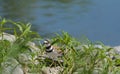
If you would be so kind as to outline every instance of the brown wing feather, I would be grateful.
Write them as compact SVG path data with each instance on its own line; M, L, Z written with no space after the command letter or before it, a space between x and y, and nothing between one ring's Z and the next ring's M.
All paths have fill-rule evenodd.
M60 54L62 54L63 53L60 47L56 46L53 46L53 47L55 50L56 51Z

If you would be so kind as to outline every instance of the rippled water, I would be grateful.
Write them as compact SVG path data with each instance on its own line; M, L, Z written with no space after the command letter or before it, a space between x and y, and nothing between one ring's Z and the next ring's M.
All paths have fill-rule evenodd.
M17 21L19 21L30 22L32 25L32 29L35 31L39 32L40 35L44 37L48 37L53 35L53 33L57 32L61 32L62 30L66 31L76 38L80 38L83 35L87 36L90 40L95 41L101 41L107 45L120 45L120 32L119 34L120 28L120 0L18 0L0 0L0 16Z

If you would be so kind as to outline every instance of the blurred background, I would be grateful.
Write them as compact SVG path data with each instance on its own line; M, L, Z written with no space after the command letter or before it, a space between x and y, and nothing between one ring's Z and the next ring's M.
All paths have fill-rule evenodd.
M88 37L88 39L94 42L95 41L100 41L104 43L106 45L112 45L110 46L120 45L120 4L120 0L0 0L0 16L3 18L10 19L14 21L28 22L32 24L32 30L39 32L39 34L43 37L51 37L55 34L53 33L59 33L62 31L63 31L67 32L74 37L78 38L78 39L82 37L80 36L84 36Z

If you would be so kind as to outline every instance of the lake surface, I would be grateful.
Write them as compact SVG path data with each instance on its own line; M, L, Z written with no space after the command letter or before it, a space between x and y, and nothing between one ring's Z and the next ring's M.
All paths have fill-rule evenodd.
M111 45L112 46L116 45L120 45L120 4L120 0L0 0L0 16L4 17L8 19L13 19L11 20L17 21L30 22L32 25L32 30L39 32L40 35L44 37L49 37L53 36L55 32L58 32L65 31L72 35L74 37L78 38L78 39L83 35L84 35L90 39L88 40L95 41L100 41L107 45Z

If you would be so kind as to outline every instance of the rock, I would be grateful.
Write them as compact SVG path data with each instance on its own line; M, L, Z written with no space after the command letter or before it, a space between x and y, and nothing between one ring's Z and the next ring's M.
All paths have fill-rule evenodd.
M120 54L120 46L117 46L113 47L114 50L116 54Z
M64 70L59 66L57 67L43 67L42 70L42 74L59 74Z
M103 49L103 46L101 45L94 45L94 49L95 48Z
M0 34L0 40L7 40L11 42L12 44L16 39L17 38L13 35L6 33L2 32L4 33Z
M22 64L28 64L29 62L29 55L26 53L27 54L23 53L19 55L18 58L19 62Z
M81 49L79 50L84 50L84 48L85 48L89 49L90 48L88 47L92 45L80 45L76 47L74 47L78 50ZM98 45L94 45L93 48L98 49L103 49L103 47L104 46L100 45L96 44Z
M2 74L24 74L24 73L21 66L16 59L12 58L8 58L6 61L1 64L2 68Z
M34 42L30 42L30 41L25 45L28 46L31 52L35 52L35 53L39 51L40 50L36 45Z
M4 32L0 34L0 40L7 40L12 43L16 41L17 38L13 35L12 34L4 33ZM38 52L40 50L36 45L34 42L29 42L25 45L28 46L32 53L33 52Z
M12 73L13 74L24 74L24 73L20 65L16 67Z

